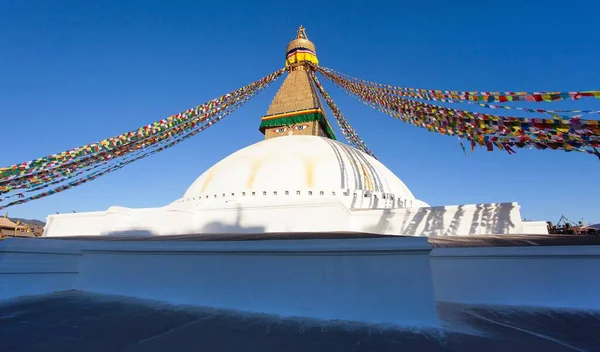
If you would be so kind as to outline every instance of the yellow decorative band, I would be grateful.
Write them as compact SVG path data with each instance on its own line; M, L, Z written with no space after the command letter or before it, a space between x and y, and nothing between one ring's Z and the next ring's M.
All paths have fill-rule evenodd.
M307 52L293 52L286 57L286 67L287 67L294 64L304 62L309 62L314 64L318 66L319 62L317 58L313 53Z

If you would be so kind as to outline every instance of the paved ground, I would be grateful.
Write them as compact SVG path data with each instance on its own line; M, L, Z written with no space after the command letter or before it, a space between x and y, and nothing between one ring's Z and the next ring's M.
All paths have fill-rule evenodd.
M600 350L600 314L580 312L519 310L480 308L441 304L439 311L444 320L445 329L438 331L411 331L380 327L369 327L358 325L284 319L262 315L243 314L206 309L173 306L113 296L102 296L70 292L0 304L0 350L13 352L22 351L202 351L416 351L587 351Z

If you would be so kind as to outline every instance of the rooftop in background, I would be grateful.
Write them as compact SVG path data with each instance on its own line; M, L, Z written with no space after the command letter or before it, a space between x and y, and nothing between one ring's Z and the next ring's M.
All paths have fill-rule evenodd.
M18 225L7 217L0 217L0 229L14 229L18 227Z
M16 218L11 219L6 215L0 218L0 236L13 236L16 234L17 236L34 237L42 236L45 224L38 220L32 220Z

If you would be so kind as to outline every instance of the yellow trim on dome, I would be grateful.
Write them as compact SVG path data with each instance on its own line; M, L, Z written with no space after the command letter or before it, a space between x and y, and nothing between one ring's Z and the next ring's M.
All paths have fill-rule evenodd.
M312 53L306 52L296 52L287 56L286 61L286 67L295 64L302 62L309 62L318 65L319 63L316 55Z

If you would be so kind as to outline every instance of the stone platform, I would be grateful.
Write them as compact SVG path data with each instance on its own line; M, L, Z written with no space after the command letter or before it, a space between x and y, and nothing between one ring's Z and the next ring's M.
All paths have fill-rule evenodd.
M282 316L298 316L327 320L333 319L423 327L437 327L439 323L436 313L429 257L431 247L425 238L391 236L381 237L365 234L359 238L340 237L325 239L292 238L266 240L260 236L252 240L224 235L206 238L202 236L129 238L116 236L79 239L10 239L0 243L0 300L75 289L86 292L114 294L173 303L274 314Z
M11 239L0 242L0 300L72 290L91 293L120 295L169 303L274 314L285 317L299 316L325 320L344 320L375 324L384 323L407 327L432 328L440 327L435 305L450 304L497 306L515 309L543 309L599 312L600 272L600 238L579 236L478 236L438 238L386 236L363 233L212 234L146 237L126 236Z

